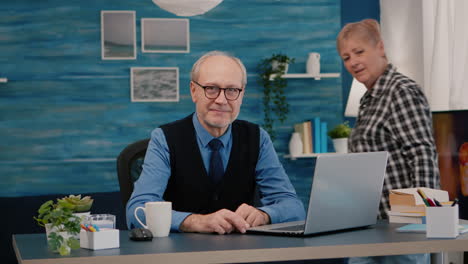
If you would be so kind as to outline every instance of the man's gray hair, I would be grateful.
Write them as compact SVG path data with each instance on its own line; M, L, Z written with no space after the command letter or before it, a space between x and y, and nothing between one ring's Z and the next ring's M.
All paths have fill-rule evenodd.
M226 52L220 51L210 51L198 59L193 66L191 72L191 80L198 80L198 77L200 69L201 64L208 58L214 56L224 56L230 58L236 62L239 66L242 72L242 84L244 89L247 83L247 74L246 69L244 65L240 59Z

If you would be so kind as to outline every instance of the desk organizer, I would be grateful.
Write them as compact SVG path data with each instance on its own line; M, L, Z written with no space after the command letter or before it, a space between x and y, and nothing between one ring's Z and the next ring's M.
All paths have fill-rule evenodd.
M80 247L93 250L107 249L114 248L119 248L120 245L119 240L119 229L102 229L97 232L91 232L83 230L80 231Z
M456 238L459 234L459 211L458 204L454 206L434 207L426 207L426 236L429 238Z
M90 225L96 226L100 228L113 229L115 228L116 219L115 215L109 214L91 214L86 216L85 216L81 223L85 225L85 226Z

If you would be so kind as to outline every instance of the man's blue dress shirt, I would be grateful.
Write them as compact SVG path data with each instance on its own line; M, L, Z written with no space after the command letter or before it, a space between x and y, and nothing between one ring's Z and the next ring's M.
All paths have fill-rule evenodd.
M305 216L304 206L297 196L294 189L279 160L275 151L272 143L266 131L260 128L260 148L259 157L256 168L256 181L260 194L262 206L258 208L269 215L272 223L278 223L291 221L304 220ZM166 189L171 172L170 157L169 149L166 141L164 133L160 127L152 131L151 137L140 177L135 183L133 192L126 209L128 228L137 227L141 227L134 216L134 210L139 206L144 207L145 202L154 201L163 201L163 195ZM193 123L197 137L197 141L207 173L209 173L210 148L208 144L214 137L207 132L200 123L194 113L193 118ZM224 169L226 170L232 146L232 141L231 124L225 133L219 138L223 145L220 150L221 157L223 161ZM171 231L179 231L179 227L183 220L192 212L182 212L173 210L172 216ZM137 216L145 223L143 212L140 209Z

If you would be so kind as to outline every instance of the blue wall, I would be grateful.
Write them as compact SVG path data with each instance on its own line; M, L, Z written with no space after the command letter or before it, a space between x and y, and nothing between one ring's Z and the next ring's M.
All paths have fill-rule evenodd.
M369 18L375 19L380 22L380 8L379 1L371 0L355 0L351 1L341 0L341 23L343 27L345 24L354 22ZM352 82L352 77L346 70L342 65L342 83L343 109L345 109ZM351 126L353 126L356 118L344 118L349 121Z
M348 12L359 15L360 9L349 9L350 4L339 0L306 1L298 0L275 1L265 0L226 0L205 15L190 17L190 53L141 53L140 18L175 18L176 16L161 9L149 0L139 1L107 0L103 1L51 0L45 3L29 0L19 0L3 3L0 32L0 77L7 77L9 82L0 86L0 197L16 197L60 193L114 192L119 190L114 159L128 143L148 137L152 129L167 122L184 117L194 110L189 91L189 72L194 61L205 52L217 49L230 52L243 59L248 71L248 87L239 118L261 124L263 120L261 103L262 89L257 83L256 65L271 54L281 52L297 60L289 69L289 73L303 73L308 52L321 52L321 72L342 72L341 62L335 50L335 39ZM312 166L310 159L292 161L282 158L287 152L287 144L295 123L319 116L331 126L343 121L344 92L341 78L325 78L319 81L311 79L289 79L286 94L291 111L287 122L275 127L277 134L275 146L287 172L301 197L306 202ZM101 60L100 10L136 10L137 50L137 60ZM179 67L180 101L176 103L130 103L130 67L162 67ZM375 7L379 1L363 1Z

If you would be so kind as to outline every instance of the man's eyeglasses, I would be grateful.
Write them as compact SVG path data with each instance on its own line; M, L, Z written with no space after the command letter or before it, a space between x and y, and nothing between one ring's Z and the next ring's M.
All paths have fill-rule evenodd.
M215 86L204 86L195 81L191 80L193 82L199 86L204 89L205 96L209 99L216 99L219 95L222 89L224 92L224 94L227 100L233 101L238 99L239 96L243 89L237 88L222 88Z

